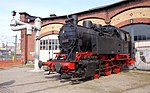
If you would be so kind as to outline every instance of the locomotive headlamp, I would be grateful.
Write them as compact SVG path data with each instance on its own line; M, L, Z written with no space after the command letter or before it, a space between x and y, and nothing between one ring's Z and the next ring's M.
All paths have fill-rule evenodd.
M13 17L16 16L16 12L14 11L11 12L11 13Z

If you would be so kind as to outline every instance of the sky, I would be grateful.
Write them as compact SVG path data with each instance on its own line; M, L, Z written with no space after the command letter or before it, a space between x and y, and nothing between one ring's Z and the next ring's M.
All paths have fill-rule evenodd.
M12 46L15 41L15 37L14 37L17 33L18 41L19 43L20 35L20 31L15 32L10 29L10 23L12 18L14 18L11 15L11 11L15 10L17 12L16 19L19 19L19 12L26 12L32 16L38 16L43 18L48 17L49 17L50 14L56 14L57 16L73 14L74 13L80 12L94 8L112 4L123 0L0 0L0 47L2 43L12 44Z

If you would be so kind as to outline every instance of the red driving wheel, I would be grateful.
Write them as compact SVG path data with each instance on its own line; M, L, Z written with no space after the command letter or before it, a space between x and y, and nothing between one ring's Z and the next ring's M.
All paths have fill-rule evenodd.
M107 76L111 75L112 71L112 70L113 69L110 68L106 69L104 73L105 73L106 77Z
M120 67L117 67L113 69L113 73L118 74L120 71L121 70Z

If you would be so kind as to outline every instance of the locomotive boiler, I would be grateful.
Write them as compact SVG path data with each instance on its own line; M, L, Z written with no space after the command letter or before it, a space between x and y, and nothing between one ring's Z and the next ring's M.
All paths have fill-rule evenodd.
M111 74L112 73L119 73L120 71L124 66L134 64L134 61L131 56L132 56L132 46L131 37L129 33L118 28L110 25L102 26L98 24L94 24L90 21L83 21L83 26L77 25L77 16L73 16L72 18L66 20L66 24L64 24L60 30L58 38L59 38L60 48L60 53L56 53L57 55L55 59L53 60L49 60L46 62L39 62L39 66L41 67L43 66L47 66L49 71L49 74L54 71L55 71L60 74L60 77L65 74L71 76L71 80L79 80L84 78L91 77L97 78L101 75L105 75L107 76Z

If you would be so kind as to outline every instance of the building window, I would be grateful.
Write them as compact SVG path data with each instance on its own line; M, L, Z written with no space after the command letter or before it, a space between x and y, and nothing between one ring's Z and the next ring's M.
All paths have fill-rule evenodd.
M45 40L46 43L45 44L46 50L50 49L49 48L48 40Z
M133 25L129 25L121 28L122 29L128 31L132 37L133 39L134 37L134 41L148 40L150 40L150 32L149 28L150 30L150 25L148 24L131 24Z
M40 40L40 50L42 50L42 40Z
M150 34L146 35L138 35L134 36L134 40L136 41L145 40L150 40Z
M46 40L40 40L40 50L59 50L59 43L58 39L50 39Z

